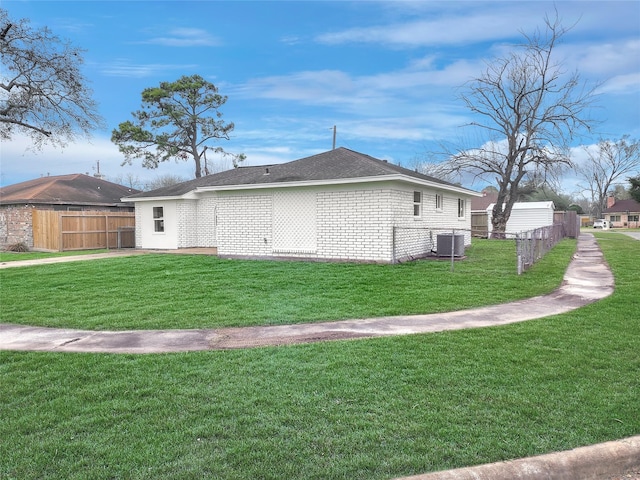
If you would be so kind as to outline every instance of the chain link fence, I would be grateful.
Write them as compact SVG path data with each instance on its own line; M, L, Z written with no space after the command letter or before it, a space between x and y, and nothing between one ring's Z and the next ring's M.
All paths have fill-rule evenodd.
M393 263L398 263L431 257L443 259L450 258L453 266L454 259L458 259L464 257L464 251L474 233L474 229L435 229L419 227L395 226L393 230ZM517 259L517 272L519 276L539 260L561 240L572 235L566 224L557 223L552 225L518 233L506 233L506 238L515 239Z
M535 262L539 260L561 240L567 236L565 225L561 224L556 224L546 227L542 227L532 230L522 232L515 235L516 241L517 263L518 276L531 267Z

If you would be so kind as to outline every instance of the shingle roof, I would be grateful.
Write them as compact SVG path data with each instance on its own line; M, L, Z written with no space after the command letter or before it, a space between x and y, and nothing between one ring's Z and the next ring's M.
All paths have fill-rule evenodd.
M138 192L138 190L130 188L83 174L71 174L58 176L48 176L0 188L0 205L17 204L37 204L113 206L121 204L121 198Z
M624 213L628 211L633 213L640 212L640 203L632 199L627 199L625 200L619 200L611 207L603 210L603 213Z
M483 197L476 197L472 198L471 203L471 211L486 211L489 205L496 203L498 197L498 193L491 193L483 192Z
M241 167L203 177L175 185L133 195L129 197L133 199L147 197L180 196L199 188L220 186L282 184L294 182L321 181L331 181L343 179L353 179L386 176L399 174L430 182L441 184L445 187L453 187L464 190L458 186L387 162L364 154L341 147L330 151L286 163L264 166Z

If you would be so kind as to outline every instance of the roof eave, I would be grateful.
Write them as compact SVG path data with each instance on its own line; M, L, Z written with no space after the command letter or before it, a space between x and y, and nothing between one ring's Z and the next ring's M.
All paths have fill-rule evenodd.
M220 185L205 186L197 187L190 191L180 195L156 196L130 197L123 197L120 201L127 202L143 202L177 200L196 199L200 193L223 191L230 191L283 188L310 187L316 186L339 185L345 185L365 183L376 183L394 181L398 181L458 193L469 196L482 196L482 193L453 185L444 184L401 174L395 174L391 175L384 175L374 176L324 180L308 180L284 182Z
M482 194L462 187L454 186L417 178L401 174L385 175L326 180L312 180L289 182L276 182L255 184L225 185L221 185L197 187L194 192L199 193L203 192L220 191L243 190L303 187L333 185L343 185L365 183L396 181L400 181L460 193L471 196L482 196Z

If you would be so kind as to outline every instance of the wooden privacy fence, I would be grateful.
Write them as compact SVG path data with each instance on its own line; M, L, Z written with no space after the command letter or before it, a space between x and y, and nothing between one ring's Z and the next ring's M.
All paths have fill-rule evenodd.
M78 212L70 212L39 210L34 209L32 213L33 231L33 242L34 248L56 251L63 251L92 249L135 248L135 214L127 212L90 211Z
M577 238L580 232L581 222L579 217L576 211L554 211L554 224L562 223L564 227L564 236L571 238Z
M485 212L478 213L472 212L471 217L471 225L472 235L475 237L488 238L488 214Z

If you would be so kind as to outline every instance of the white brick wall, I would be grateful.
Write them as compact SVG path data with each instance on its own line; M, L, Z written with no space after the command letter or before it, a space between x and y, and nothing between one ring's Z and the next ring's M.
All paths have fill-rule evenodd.
M178 229L178 248L185 248L198 247L198 233L199 229L198 220L198 205L196 200L182 200L177 202L176 210Z
M219 255L249 255L262 256L271 255L272 243L272 199L270 193L242 192L220 192L218 198L217 246Z
M392 250L392 230L391 225L392 217L390 197L390 190L386 188L364 189L345 189L339 190L327 190L318 192L318 257L332 259L389 261Z
M216 227L218 199L217 195L213 194L202 198L198 201L197 210L197 246L202 247L217 247Z
M143 248L142 244L143 232L142 234L143 225L144 220L145 222L145 217L143 213L145 211L142 207L143 203L137 203L134 211L135 215L135 248L139 249Z
M470 198L465 198L451 193L431 190L405 189L394 189L394 215L396 230L394 242L396 246L395 259L403 259L417 257L427 254L436 248L438 233L451 233L454 228L465 236L465 245L471 245L471 227ZM417 217L413 215L413 191L421 191L422 195L421 215ZM458 218L458 198L463 198L465 202L465 214L464 218ZM442 196L442 209L436 209L436 193Z

